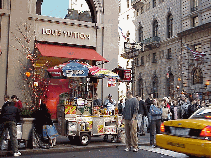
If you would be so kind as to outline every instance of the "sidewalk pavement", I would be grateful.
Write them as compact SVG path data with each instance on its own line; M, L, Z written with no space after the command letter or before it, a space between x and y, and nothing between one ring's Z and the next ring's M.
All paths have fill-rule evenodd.
M28 155L46 153L52 153L67 152L74 151L89 150L93 149L110 148L116 148L120 146L125 146L125 144L123 143L114 143L109 139L107 142L104 142L103 140L103 136L96 137L92 137L91 140L91 142L86 146L82 146L72 145L69 140L68 137L62 136L58 136L57 139L56 146L52 147L54 148L46 149L39 148L33 149L27 149L29 148L24 149L20 149L20 151L22 154L23 155ZM145 136L138 136L138 142L139 146L142 145L149 145L150 143L149 138L150 140L150 137L149 132L148 134L147 131ZM0 156L8 156L12 154L12 152L10 151L0 151ZM108 137L110 138L110 136ZM146 129L145 130L146 132Z
M45 153L54 153L65 152L76 151L87 150L105 148L113 148L121 146L125 146L125 144L123 143L112 143L111 141L105 142L103 140L103 136L96 137L92 137L91 140L90 144L89 144L86 146L79 146L70 144L70 142L68 138L64 136L61 136L57 137L57 144L55 147L47 149L38 148L36 149L24 149L19 151L24 155L38 154ZM139 145L149 145L149 133L145 133L147 134L144 136L138 136L138 141ZM1 151L0 154L0 156L8 156L12 154L12 152L10 151Z

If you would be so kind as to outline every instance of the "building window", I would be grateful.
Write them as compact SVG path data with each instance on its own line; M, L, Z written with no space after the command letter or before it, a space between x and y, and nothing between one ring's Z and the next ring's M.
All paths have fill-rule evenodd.
M146 3L146 10L148 11L150 8L150 1L147 5Z
M137 9L136 14L137 12L136 16L139 16L139 9Z
M130 41L130 37L129 39L130 33L128 30L126 34L128 44Z
M143 100L143 79L141 77L138 82L138 88L139 86L138 91L139 92L138 96L142 97Z
M129 0L127 0L127 8L129 8Z
M156 7L156 0L153 0L153 8Z
M135 62L136 66L139 66L139 61L138 56L136 59L135 57Z
M198 10L198 0L193 0L192 2L192 6L191 11L193 12L197 10Z
M152 90L153 96L154 98L158 98L158 78L155 74L152 80Z
M144 66L144 56L142 56L141 59L141 64L139 65Z
M202 52L202 48L201 44L196 44L198 45L194 45L194 51L201 52Z
M167 79L167 96L170 96L172 99L174 96L174 75L171 73L169 73L169 77Z
M152 63L156 63L157 62L156 57L156 53L153 53L152 59Z
M203 74L201 69L200 68L197 68L193 69L192 75L193 79L193 85L198 84L203 84Z
M171 49L170 47L167 51L167 59L171 59L172 58L172 54Z
M143 41L143 27L139 27L139 42Z
M121 13L121 4L119 4L119 13Z
M145 7L141 6L140 11L141 14L145 13L144 12L144 8Z
M127 15L127 20L129 20L129 15Z
M199 25L199 23L198 16L194 16L196 17L193 17L193 27L195 27Z
M0 0L0 9L2 9L2 0Z
M153 23L153 37L157 37L158 35L158 23L156 19Z
M168 15L167 20L167 24L168 38L169 38L173 36L173 17L171 13L170 15Z

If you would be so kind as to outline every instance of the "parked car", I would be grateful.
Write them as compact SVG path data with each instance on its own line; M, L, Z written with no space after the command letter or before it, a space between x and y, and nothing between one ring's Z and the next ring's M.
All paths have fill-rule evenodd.
M205 107L207 108L202 108L198 110L194 113L187 119L183 119L173 120L167 121L161 124L161 130L162 134L157 134L156 139L156 145L162 148L182 153L186 154L191 157L196 156L200 156L211 157L211 107Z

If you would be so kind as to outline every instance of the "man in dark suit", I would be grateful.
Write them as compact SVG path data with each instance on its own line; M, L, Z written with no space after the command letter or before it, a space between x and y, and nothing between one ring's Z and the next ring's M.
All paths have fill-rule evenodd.
M150 114L150 107L152 103L153 105L153 93L150 93L149 96L145 101L145 106L147 109L148 124L147 127L147 133L151 132L150 131L150 124L151 122L150 117L151 119Z
M139 113L138 118L138 131L140 135L141 136L145 135L144 126L144 116L147 116L147 110L145 104L145 103L140 96L139 98L138 96L139 104L139 108L138 115Z

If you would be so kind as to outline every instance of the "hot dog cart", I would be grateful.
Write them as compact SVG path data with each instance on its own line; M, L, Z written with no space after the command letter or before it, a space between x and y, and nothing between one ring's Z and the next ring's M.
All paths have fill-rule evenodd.
M105 136L104 138L108 138L108 134L114 136L110 139L117 139L118 133L118 127L120 127L121 123L121 119L122 117L118 115L118 111L116 110L112 112L114 113L110 113L105 109L107 108L102 109L98 107L93 107L91 98L90 100L82 99L83 98L69 100L68 94L61 94L60 97L60 103L57 107L57 112L58 126L57 128L60 135L64 136L68 136L68 137L71 142L75 142L78 144L83 145L87 145L90 143L91 137L92 136L106 135Z

